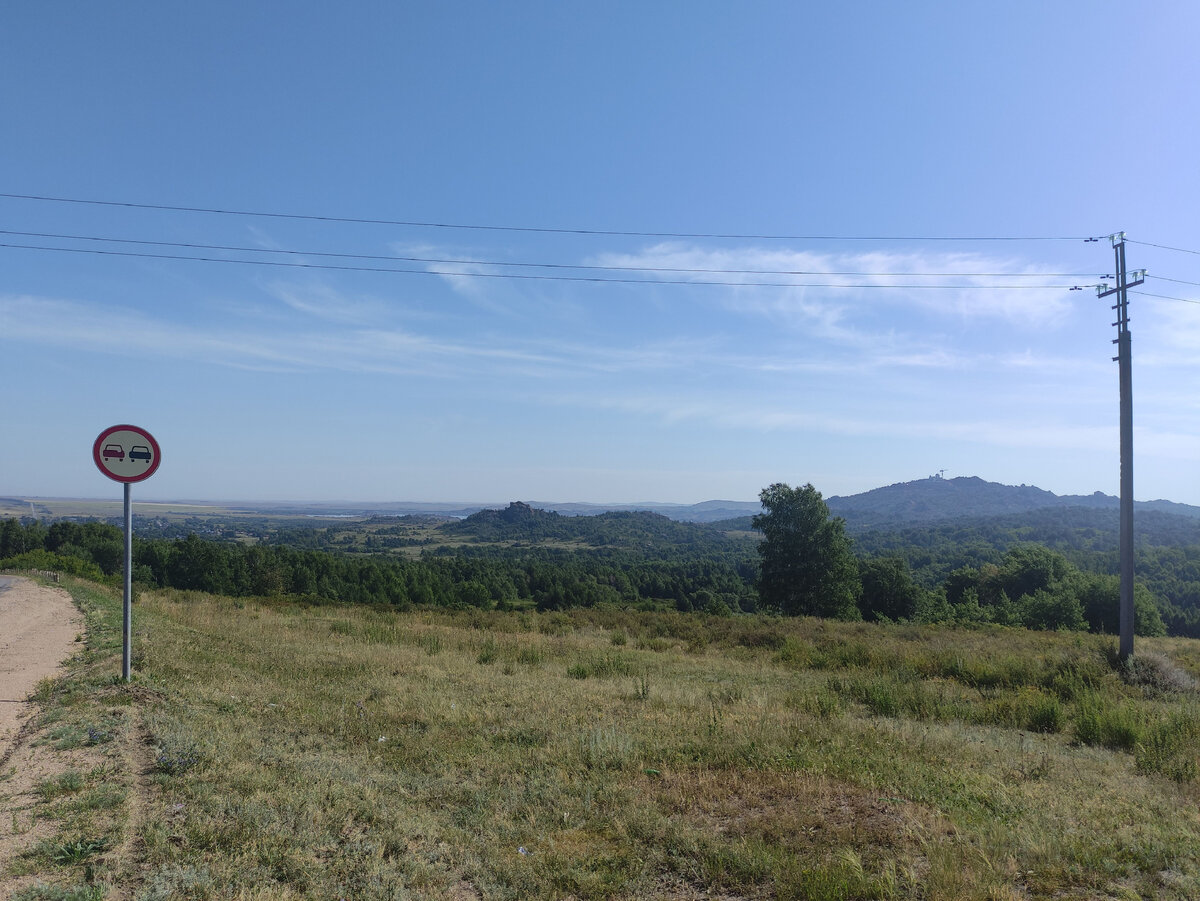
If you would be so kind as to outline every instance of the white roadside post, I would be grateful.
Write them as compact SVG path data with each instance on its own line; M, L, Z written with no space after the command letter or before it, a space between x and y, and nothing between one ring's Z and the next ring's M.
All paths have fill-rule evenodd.
M103 475L124 484L124 564L122 677L127 682L131 680L132 522L131 485L149 478L157 469L162 458L158 443L147 430L131 425L116 425L103 430L93 444L93 459Z

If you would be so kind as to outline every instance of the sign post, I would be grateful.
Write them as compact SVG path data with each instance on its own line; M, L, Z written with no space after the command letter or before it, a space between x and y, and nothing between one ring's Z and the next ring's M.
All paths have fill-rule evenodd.
M93 459L100 471L109 478L124 483L124 564L122 677L127 682L131 680L132 522L131 484L149 478L157 470L161 460L161 453L158 443L147 430L131 425L116 425L104 430L96 439L93 446Z

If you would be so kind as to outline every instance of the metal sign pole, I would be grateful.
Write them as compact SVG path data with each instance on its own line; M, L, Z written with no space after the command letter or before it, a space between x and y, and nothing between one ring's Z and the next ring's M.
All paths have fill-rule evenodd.
M125 682L131 681L132 591L132 519L131 484L149 478L158 468L161 461L161 453L158 443L147 430L134 425L116 425L102 431L93 444L93 459L101 473L109 478L123 483L124 517L123 640L122 677Z
M122 675L125 682L131 681L131 668L132 574L132 521L131 484L127 482L124 486L124 580L123 603L123 642Z

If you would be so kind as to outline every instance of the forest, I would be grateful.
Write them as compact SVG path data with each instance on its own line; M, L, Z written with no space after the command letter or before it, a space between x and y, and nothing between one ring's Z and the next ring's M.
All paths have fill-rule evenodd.
M378 517L334 524L246 519L169 524L148 520L139 524L132 551L135 589L172 588L241 597L281 598L308 604L343 602L406 608L414 606L560 609L606 605L727 615L759 612L887 621L991 623L1032 628L1116 633L1118 594L1115 510L1059 508L875 530L845 529L845 542L855 564L845 572L847 602L837 609L781 605L763 593L762 534L746 519L704 524L678 522L648 511L566 516L515 502L502 509L481 511L460 520L426 516ZM1200 637L1200 521L1166 513L1142 512L1138 520L1136 620L1138 634ZM0 521L0 568L56 570L113 582L120 578L123 556L122 531L112 522L5 518ZM818 516L841 531L844 524L820 504Z

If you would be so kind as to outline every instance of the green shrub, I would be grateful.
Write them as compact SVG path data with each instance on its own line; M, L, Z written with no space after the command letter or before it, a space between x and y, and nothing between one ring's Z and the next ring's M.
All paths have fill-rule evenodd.
M498 653L498 648L494 639L490 635L483 643L476 659L477 663L484 665L490 665L497 659Z
M537 646L526 646L519 649L516 655L516 662L520 664L532 667L540 667L544 661L545 655L543 649Z
M1061 700L1069 702L1094 692L1101 687L1108 667L1100 656L1094 654L1092 658L1064 660L1050 669L1043 681L1043 687L1053 691Z
M592 674L590 669L586 664L576 663L568 666L567 671L568 677L583 680L588 678Z
M1079 698L1073 729L1075 740L1081 744L1133 752L1141 739L1143 727L1134 707L1128 703L1118 706L1106 705L1099 695L1091 693Z
M577 679L585 679L591 677L605 678L629 675L632 671L629 661L618 653L606 652L575 663L568 666L567 675Z
M0 569L25 570L42 570L69 574L98 582L106 582L105 575L99 566L89 561L73 555L65 555L49 552L42 549L36 549L0 561Z
M813 666L813 649L811 643L792 637L787 637L778 648L774 658L776 662L790 669L801 670Z
M1029 731L1040 733L1056 733L1061 732L1065 724L1065 715L1061 703L1057 697L1043 694L1033 697L1028 705L1025 726Z
M44 849L55 862L64 865L71 865L79 863L107 849L107 842L102 839L80 839L67 840L54 844L45 844Z
M836 716L842 714L842 705L838 694L826 689L820 689L813 692L797 696L793 701L793 706L813 716L824 718Z
M444 646L441 635L432 631L421 636L418 643L425 651L430 656L435 656L443 652Z
M570 617L559 611L541 615L538 624L538 631L546 635L564 635L573 631L574 625Z
M72 770L66 772L55 778L42 780L38 783L36 788L39 795L44 801L49 801L61 796L78 792L83 788L84 782L82 774L77 771Z
M1174 714L1168 719L1150 728L1135 749L1135 762L1139 771L1164 775L1178 782L1196 781L1200 759L1200 717L1194 709Z
M976 722L1043 733L1061 732L1065 725L1066 717L1061 703L1057 697L1036 688L1027 688L1019 691L1000 694L990 699L976 718Z

